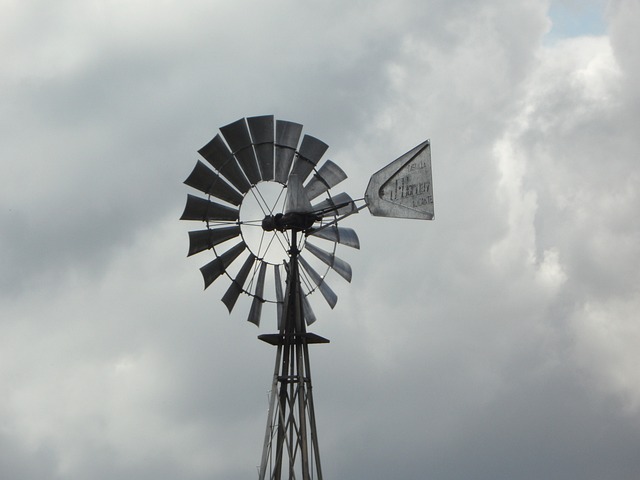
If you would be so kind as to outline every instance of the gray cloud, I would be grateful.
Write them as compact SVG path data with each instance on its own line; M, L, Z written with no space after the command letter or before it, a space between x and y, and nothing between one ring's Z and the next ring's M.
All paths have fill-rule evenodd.
M239 479L255 475L263 433L274 350L254 337L273 328L273 311L267 310L260 330L246 323L246 300L230 316L219 300L227 286L222 279L203 293L198 268L208 260L205 253L186 259L187 230L199 227L178 221L187 188L180 184L195 163L196 152L221 126L240 117L268 113L305 124L305 131L330 143L328 155L351 175L344 188L358 197L372 173L429 136L433 145L436 221L427 223L375 218L364 212L347 220L360 234L362 250L341 249L338 254L354 266L351 285L332 273L327 280L341 299L333 312L318 298L312 302L320 320L313 329L333 342L312 349L317 414L325 475L337 478L537 478L633 479L639 467L634 445L639 441L638 312L637 131L638 106L635 3L621 0L607 5L607 35L548 40L547 6L535 1L405 2L202 3L115 6L73 2L24 2L8 7L0 47L6 65L2 75L1 155L0 358L3 478Z

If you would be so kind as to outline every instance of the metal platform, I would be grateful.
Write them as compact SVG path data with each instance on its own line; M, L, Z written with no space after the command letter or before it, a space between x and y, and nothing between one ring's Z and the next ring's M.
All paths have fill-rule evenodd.
M285 334L263 334L258 336L258 339L275 346L282 345L286 343L293 344L313 344L330 343L330 340L313 333L305 332L307 333L299 333L289 336L292 340L288 342Z

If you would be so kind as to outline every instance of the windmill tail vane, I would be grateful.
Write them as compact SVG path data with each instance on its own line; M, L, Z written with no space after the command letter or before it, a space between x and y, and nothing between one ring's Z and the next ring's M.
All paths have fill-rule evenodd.
M188 256L211 250L213 258L201 268L205 289L225 275L230 282L221 299L231 314L242 293L252 298L247 321L260 326L264 304L275 304L278 333L259 335L259 339L277 347L267 423L259 472L259 479L301 478L322 480L322 474L312 393L308 345L330 341L306 330L317 320L308 297L317 290L332 309L339 298L325 280L332 270L349 283L352 277L351 265L336 255L339 245L359 249L360 243L355 230L337 224L367 206L373 216L424 219L434 219L431 174L430 141L425 141L373 175L362 199L353 200L346 192L332 193L332 189L348 177L332 160L321 161L329 146L317 138L302 133L303 125L266 115L240 119L221 128L214 138L198 151L207 164L199 159L184 183L207 197L189 194L181 220L204 222L205 228L189 232Z

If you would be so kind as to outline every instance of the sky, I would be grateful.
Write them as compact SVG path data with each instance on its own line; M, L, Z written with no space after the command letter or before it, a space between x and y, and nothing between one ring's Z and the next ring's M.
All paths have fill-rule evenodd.
M329 144L327 155L350 176L343 186L354 198L363 195L370 175L426 139L432 142L435 221L378 218L364 211L344 221L360 235L361 250L340 247L338 255L354 267L350 285L332 271L326 279L340 299L332 311L318 294L310 298L318 319L312 330L332 342L311 348L316 416L325 479L636 480L640 469L640 242L638 158L640 119L638 0L585 1L503 0L291 1L0 0L0 467L0 478L28 480L184 480L256 478L261 452L275 350L255 337L275 331L275 315L266 311L259 329L247 322L248 296L230 316L220 298L228 285L218 281L204 292L199 268L211 258L203 253L187 258L188 232L200 226L179 220L189 188L182 183L198 158L197 151L225 125L243 117L267 114L304 124L304 131Z

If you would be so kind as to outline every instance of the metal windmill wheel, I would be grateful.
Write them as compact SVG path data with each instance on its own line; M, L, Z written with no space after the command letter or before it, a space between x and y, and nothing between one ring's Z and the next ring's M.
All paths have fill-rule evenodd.
M338 297L325 281L328 271L333 270L346 280L351 281L351 266L334 254L339 244L359 249L359 239L352 229L338 226L338 222L366 207L374 216L426 219L433 219L433 199L431 177L430 142L425 141L373 175L359 206L347 193L331 194L331 189L347 178L346 174L332 161L319 162L329 146L308 134L301 138L302 125L288 121L274 120L274 116L258 116L239 120L221 128L219 133L198 152L214 169L199 161L185 183L205 194L207 198L189 195L181 220L205 221L206 228L189 232L189 256L211 249L214 258L201 268L206 288L220 277L227 276L231 283L221 299L231 313L242 292L253 298L247 320L259 326L264 302L277 305L277 333L258 335L260 339L277 347L267 422L258 478L282 479L322 479L322 474L312 392L308 345L329 342L306 330L316 319L307 297L318 290L333 309Z
M188 256L211 249L215 258L201 268L206 289L220 276L227 275L232 282L222 299L231 313L241 293L254 297L247 321L260 325L263 303L276 303L280 319L283 302L283 270L288 264L292 228L306 234L298 237L298 249L308 251L311 255L299 258L303 268L301 279L304 291L305 317L307 324L313 323L315 317L306 297L318 289L331 307L335 306L338 297L323 279L331 268L347 281L351 281L351 266L335 255L337 244L359 248L358 237L352 229L335 226L335 219L340 215L356 211L355 204L346 192L332 195L328 192L347 177L340 167L330 160L318 165L328 147L325 143L309 135L302 136L302 125L290 121L275 120L273 116L258 116L239 120L223 127L211 141L198 151L214 170L200 160L184 183L206 194L207 199L189 194L181 220L205 221L206 228L189 232L190 243ZM235 264L241 264L240 269L234 269Z

